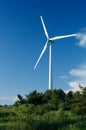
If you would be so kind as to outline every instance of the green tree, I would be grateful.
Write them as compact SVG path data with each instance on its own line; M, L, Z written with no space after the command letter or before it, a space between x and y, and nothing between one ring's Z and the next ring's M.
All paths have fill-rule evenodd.
M57 91L58 99L58 103L59 107L58 105L59 108L63 108L63 110L66 102L66 96L65 92L61 89L58 90L55 91Z
M53 89L55 90L47 90L44 94L44 96L47 102L50 106L51 109L56 110L61 107L63 107L66 101L66 95L63 90L59 89L60 90Z
M74 97L72 105L72 112L74 112L79 115L83 115L82 116L86 115L86 87L79 87L81 88L81 92L78 92L74 93Z
M52 91L51 100L50 101L51 105L51 109L56 110L58 110L59 101L57 91L56 89Z
M74 97L74 95L72 91L69 91L66 96L66 110L71 110L72 101Z
M44 102L43 95L42 93L38 93L36 90L30 93L30 94L26 96L27 103L36 105L41 104L45 103Z
M15 103L14 105L22 104L26 104L26 100L22 97L24 96L22 96L19 94L17 95L18 99Z

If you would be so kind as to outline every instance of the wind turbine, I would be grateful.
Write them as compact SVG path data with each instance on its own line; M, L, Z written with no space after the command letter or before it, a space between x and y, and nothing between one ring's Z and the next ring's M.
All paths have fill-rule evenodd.
M49 38L48 31L47 33L46 27L43 20L42 16L40 16L42 24L46 38L47 38L47 40L41 53L34 67L35 70L39 62L42 57L48 46L49 44L49 90L53 89L52 88L52 44L53 44L55 40L57 40L70 37L76 36L78 34L73 34L61 36L57 36L52 38Z

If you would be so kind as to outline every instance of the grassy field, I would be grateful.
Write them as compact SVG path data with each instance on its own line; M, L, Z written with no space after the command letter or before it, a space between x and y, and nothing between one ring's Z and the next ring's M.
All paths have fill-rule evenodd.
M30 119L23 118L22 120L18 120L17 118L13 118L15 119L11 121L5 121L0 123L0 130L86 130L86 117L84 117L83 121L82 118L79 116L71 115L71 116L63 115L57 116L57 114L56 114L57 112L49 112L51 113L46 113L48 114L43 116L45 117L42 116L38 117L38 116L34 118L34 117ZM70 113L68 114L70 115Z

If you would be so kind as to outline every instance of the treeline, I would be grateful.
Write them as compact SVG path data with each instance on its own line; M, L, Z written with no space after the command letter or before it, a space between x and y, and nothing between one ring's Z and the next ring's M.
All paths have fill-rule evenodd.
M81 91L74 92L70 91L66 94L62 89L56 90L58 89L50 90L45 91L47 92L41 93L37 92L36 90L25 96L25 98L19 94L20 95L16 95L18 96L18 100L16 101L14 105L16 105L16 106L20 104L33 104L35 106L40 106L40 110L41 108L42 110L43 106L49 109L50 110L59 110L60 108L65 111L70 111L75 113L79 115L83 115L86 114L86 87L82 87L80 84L79 86L81 90Z
M39 92L36 91L36 90L30 93L24 97L19 94L16 96L18 96L18 100L12 105L10 106L4 105L6 106L0 106L0 129L3 130L43 130L47 129L48 130L70 130L70 126L75 128L76 127L82 128L78 130L86 130L83 128L86 128L86 87L84 87L80 86L81 90L79 93L79 91L75 92L70 91L66 94L62 89L56 90L57 89L52 90L48 90L43 93Z

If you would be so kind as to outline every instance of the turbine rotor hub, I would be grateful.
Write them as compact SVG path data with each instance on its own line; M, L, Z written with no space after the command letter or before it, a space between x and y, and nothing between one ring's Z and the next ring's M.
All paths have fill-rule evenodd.
M50 43L54 43L54 41L49 39L49 41Z

